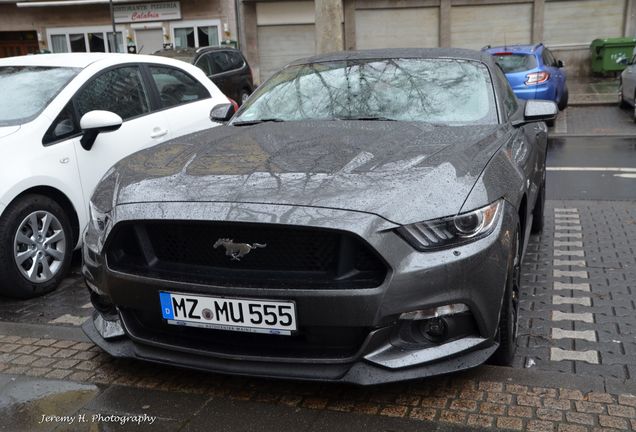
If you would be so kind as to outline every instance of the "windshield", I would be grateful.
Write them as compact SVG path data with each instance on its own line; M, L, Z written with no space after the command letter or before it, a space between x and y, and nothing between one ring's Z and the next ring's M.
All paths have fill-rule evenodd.
M490 75L484 64L471 61L443 59L371 59L326 62L293 66L285 68L260 87L239 112L231 124L238 125L261 121L331 120L392 120L452 124L497 123L497 118Z
M0 68L0 126L19 125L31 120L39 114L61 90L81 69L76 68L56 67L22 66L5 66Z
M505 73L512 73L526 71L537 67L537 62L534 55L523 54L496 53L494 56L495 60L501 67Z

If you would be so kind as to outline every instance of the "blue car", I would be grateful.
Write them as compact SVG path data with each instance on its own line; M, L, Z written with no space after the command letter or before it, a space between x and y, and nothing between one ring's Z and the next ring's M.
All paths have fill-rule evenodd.
M561 111L568 105L568 92L566 80L566 74L561 60L556 60L550 50L542 44L536 45L512 45L495 47L487 46L482 49L491 54L504 71L513 91L519 99L542 99L555 101Z

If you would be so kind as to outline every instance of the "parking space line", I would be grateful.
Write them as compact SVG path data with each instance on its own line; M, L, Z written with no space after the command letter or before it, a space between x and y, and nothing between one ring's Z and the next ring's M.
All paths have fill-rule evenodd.
M555 240L554 243L554 247L578 247L582 249L583 245L581 241L563 241Z
M557 278L561 277L565 277L580 278L585 279L589 278L588 272L584 271L572 271L553 269L553 277Z
M578 213L578 209L576 208L554 208L555 213L562 213L567 212L574 213Z
M555 223L558 224L567 224L580 225L580 220L566 219L559 219L555 218Z
M555 281L553 287L554 290L574 290L581 291L590 292L590 283L567 283Z
M553 295L552 300L553 304L557 305L566 304L576 304L584 306L591 306L591 299L588 297L568 297L557 295Z
M552 321L579 321L589 323L593 323L594 321L593 314L588 312L578 313L573 313L558 311L552 311Z
M579 331L567 330L559 328L552 328L552 339L577 339L586 340L592 342L597 342L596 332L593 330Z
M577 238L581 239L582 238L582 234L580 233L570 233L556 232L554 235L555 238Z
M599 364L599 357L598 352L593 350L581 351L566 350L556 347L552 347L550 356L552 361L561 361L565 360L582 361L592 364Z
M586 253L582 250L554 250L554 256L571 256L584 257Z
M581 231L581 226L579 225L565 226L567 225L556 225L555 228L555 230L562 230L577 231Z
M553 266L572 266L585 267L586 265L586 261L584 260L568 260L554 259L553 262Z

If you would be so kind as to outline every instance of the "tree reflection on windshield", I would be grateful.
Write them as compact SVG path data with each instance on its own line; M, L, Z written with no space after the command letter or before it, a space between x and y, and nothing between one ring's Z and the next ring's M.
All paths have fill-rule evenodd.
M487 68L480 62L444 59L373 59L324 62L293 66L284 69L258 89L232 124L247 122L253 123L261 119L276 119L285 121L304 120L386 120L417 121L450 124L484 124L497 122L492 86Z

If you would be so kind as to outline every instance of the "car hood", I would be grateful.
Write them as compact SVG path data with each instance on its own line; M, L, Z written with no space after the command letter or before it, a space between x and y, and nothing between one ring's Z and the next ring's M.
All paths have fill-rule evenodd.
M4 138L16 132L20 129L20 125L16 125L18 126L0 126L0 139Z
M119 162L95 193L94 200L105 194L112 204L148 202L212 202L257 203L334 208L373 213L395 223L404 224L454 214L458 212L486 164L500 146L506 134L500 125L447 127L421 123L362 121L315 121L306 122L265 123L252 126L222 126L185 136L137 153Z

